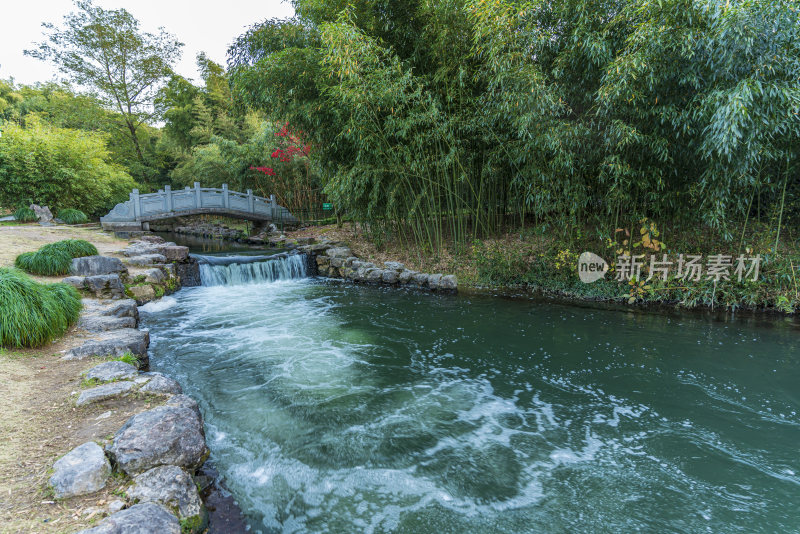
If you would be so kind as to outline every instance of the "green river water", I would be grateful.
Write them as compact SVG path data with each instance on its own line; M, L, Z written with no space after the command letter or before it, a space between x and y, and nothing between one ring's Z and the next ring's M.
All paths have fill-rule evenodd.
M143 324L151 330L151 367L177 379L202 408L212 459L255 532L525 533L529 532L800 532L800 336L796 322L713 320L704 316L613 311L531 300L449 295L361 286L308 278L271 281L253 275L216 281L219 285L185 289L143 310Z

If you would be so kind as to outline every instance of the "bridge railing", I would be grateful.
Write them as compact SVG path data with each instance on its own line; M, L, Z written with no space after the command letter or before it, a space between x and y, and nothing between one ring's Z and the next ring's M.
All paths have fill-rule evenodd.
M156 193L142 194L135 188L130 194L130 204L133 209L132 217L137 220L166 213L199 210L210 210L217 209L221 211L229 210L266 216L278 216L276 212L279 208L273 194L268 198L256 196L250 188L244 193L229 190L227 184L223 184L221 188L202 188L199 183L195 181L193 189L187 186L184 190L173 190L168 185Z

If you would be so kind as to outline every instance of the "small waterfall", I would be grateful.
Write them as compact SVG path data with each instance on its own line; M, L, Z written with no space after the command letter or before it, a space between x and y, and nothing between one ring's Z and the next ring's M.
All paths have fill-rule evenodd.
M303 254L294 254L290 255L256 256L215 257L205 256L195 256L199 262L200 275L203 286L239 285L290 279L303 278L307 277L307 257Z

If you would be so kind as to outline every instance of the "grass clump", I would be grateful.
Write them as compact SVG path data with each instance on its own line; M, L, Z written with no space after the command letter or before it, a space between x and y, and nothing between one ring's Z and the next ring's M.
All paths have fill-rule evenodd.
M139 364L139 360L134 354L130 352L126 352L126 353L119 357L110 361L120 361L128 364L138 368Z
M98 254L96 247L87 241L78 239L66 239L44 246L39 250L45 250L58 249L66 251L73 258L96 255Z
M15 219L20 222L33 222L38 221L38 217L34 211L28 207L21 207L15 211L14 216Z
M63 209L58 212L57 218L63 221L64 223L72 225L73 224L81 224L86 223L88 219L87 215L83 212L77 209L67 208L68 209Z
M29 273L45 276L54 276L67 274L70 268L71 260L78 257L89 256L98 254L96 247L85 240L69 239L42 246L38 251L23 253L16 258L15 266Z
M71 325L77 321L82 306L79 294L75 288L62 283L50 284L39 284L17 269L4 267L0 267L0 345L7 347L37 347L63 335Z

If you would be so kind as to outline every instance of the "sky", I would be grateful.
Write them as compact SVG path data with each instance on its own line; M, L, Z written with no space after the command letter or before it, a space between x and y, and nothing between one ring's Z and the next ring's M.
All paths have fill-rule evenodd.
M227 47L251 25L269 18L286 18L292 16L293 8L289 3L278 0L229 0L210 2L202 0L95 0L95 4L106 9L124 8L140 21L140 29L154 33L161 25L185 44L182 58L175 68L177 73L196 81L200 79L195 62L196 54L203 50L214 61L225 65ZM4 8L0 21L0 79L13 78L17 84L30 84L62 79L63 75L51 64L24 55L22 50L35 48L35 44L43 39L41 22L51 22L60 25L65 14L75 9L71 0L22 0Z

